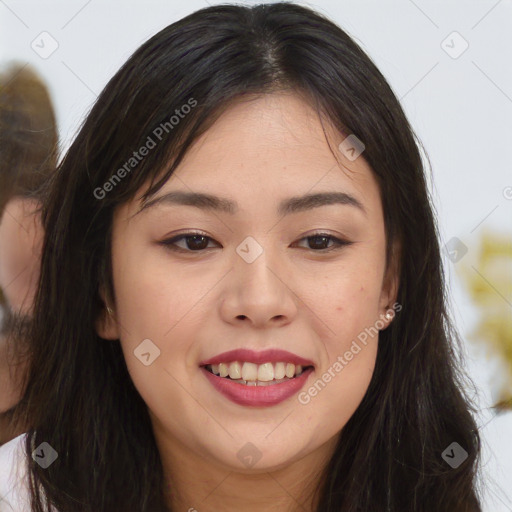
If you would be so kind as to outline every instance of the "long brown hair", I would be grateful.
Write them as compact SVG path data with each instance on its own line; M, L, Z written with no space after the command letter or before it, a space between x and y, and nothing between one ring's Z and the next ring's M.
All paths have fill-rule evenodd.
M31 337L33 365L22 407L31 424L25 447L30 468L33 511L46 510L41 491L60 512L168 512L164 496L163 472L146 406L130 379L119 343L107 343L96 334L94 324L105 307L97 290L103 284L112 291L110 242L113 211L148 183L145 201L168 180L192 144L234 100L248 94L266 94L285 89L299 93L339 129L357 136L365 145L364 156L374 173L381 190L389 264L393 241L400 241L400 284L397 300L404 308L380 335L375 372L363 401L344 428L318 491L318 512L360 512L481 511L475 481L481 445L470 401L464 394L464 377L456 348L460 341L447 312L438 232L418 142L395 95L376 66L345 31L325 17L308 8L286 2L251 6L218 5L202 9L163 29L134 52L101 93L57 171L44 210L45 241L40 285ZM158 145L130 172L118 173L129 158L163 122L170 125ZM47 441L59 454L57 461L44 470L30 459L31 448ZM454 441L467 452L467 459L454 469L441 456ZM192 101L197 102L173 129L168 121L177 108Z

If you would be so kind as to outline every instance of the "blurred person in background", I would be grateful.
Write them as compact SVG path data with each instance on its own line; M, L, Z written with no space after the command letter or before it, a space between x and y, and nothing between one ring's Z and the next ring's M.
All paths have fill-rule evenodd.
M45 85L35 72L25 65L12 64L0 74L0 446L25 430L26 426L13 423L13 412L22 395L27 359L24 355L23 334L30 320L32 306L38 283L43 234L39 212L41 194L47 179L56 166L57 138L56 122L51 98Z

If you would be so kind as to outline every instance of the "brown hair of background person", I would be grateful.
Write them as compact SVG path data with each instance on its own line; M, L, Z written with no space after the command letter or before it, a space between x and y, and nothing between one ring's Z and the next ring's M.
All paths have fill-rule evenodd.
M28 272L22 272L29 267L39 270L39 249L34 241L42 239L38 208L40 204L39 198L47 178L56 167L58 137L53 106L47 87L30 66L11 63L0 73L0 253L7 267L0 277L0 307L2 311L0 330L0 445L24 431L23 426L12 423L13 412L20 398L23 385L23 371L26 366L22 340L19 335L13 337L13 325L18 324L26 327L31 319L27 312L15 311L10 303L8 290L19 287L24 296L35 291L27 289L34 284L25 282ZM24 267L18 277L18 269L7 263L6 258ZM24 328L17 333L25 332Z
M0 74L0 149L1 153L0 172L0 213L12 196L35 197L48 176L56 167L57 154L56 150L58 139L55 116L52 102L47 88L35 72L26 65L12 64Z

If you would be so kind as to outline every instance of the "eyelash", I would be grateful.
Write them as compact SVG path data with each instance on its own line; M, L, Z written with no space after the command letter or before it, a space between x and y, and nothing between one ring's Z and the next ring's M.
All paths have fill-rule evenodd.
M205 251L206 249L193 250L180 248L175 245L176 242L182 239L198 236L211 240L213 239L202 232L189 232L181 234L173 238L161 241L159 243L171 251L187 253L200 253ZM328 233L320 232L316 232L300 239L299 242L303 240L325 237L334 242L334 246L320 250L310 249L314 252L326 253L334 250L338 250L346 246L350 246L354 243L343 239L340 239Z

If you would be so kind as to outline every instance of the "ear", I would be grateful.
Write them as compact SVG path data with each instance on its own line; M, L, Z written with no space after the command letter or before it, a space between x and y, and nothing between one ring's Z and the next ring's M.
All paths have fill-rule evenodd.
M386 323L384 329L387 328L394 318L395 312L395 308L392 307L396 302L400 280L400 245L398 239L392 244L390 259L384 276L379 303L379 307L380 319ZM401 307L397 307L396 310L400 311Z
M104 305L95 323L96 331L101 338L108 340L117 340L120 338L118 324L116 318L116 313L114 309L109 306L109 302L106 298L105 288L102 285L99 290L99 293L102 299Z

